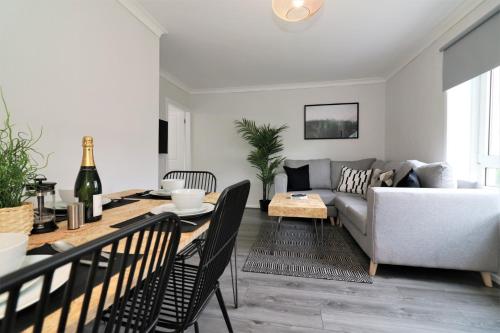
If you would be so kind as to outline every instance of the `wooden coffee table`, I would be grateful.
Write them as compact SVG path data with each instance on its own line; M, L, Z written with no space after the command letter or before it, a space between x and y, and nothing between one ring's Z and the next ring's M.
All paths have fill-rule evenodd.
M291 199L289 193L277 193L270 202L268 210L268 216L277 217L277 226L278 231L283 217L308 218L313 220L315 225L316 233L317 234L316 220L321 219L321 238L323 238L323 219L327 219L327 208L326 206L318 194L307 194L307 199Z

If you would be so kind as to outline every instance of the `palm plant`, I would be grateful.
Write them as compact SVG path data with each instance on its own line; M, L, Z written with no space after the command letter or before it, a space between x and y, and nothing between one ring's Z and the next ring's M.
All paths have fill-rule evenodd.
M244 119L235 121L236 128L241 137L254 148L247 157L249 164L258 170L257 178L262 181L263 189L263 202L268 201L270 189L273 184L277 169L285 158L277 154L284 150L281 137L281 133L289 127L286 124L279 127L274 127L269 124L258 126L254 121L243 118Z

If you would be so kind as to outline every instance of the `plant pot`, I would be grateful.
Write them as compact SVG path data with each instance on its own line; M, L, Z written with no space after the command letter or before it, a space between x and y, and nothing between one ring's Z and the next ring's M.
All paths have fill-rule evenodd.
M34 214L33 207L32 203L24 203L20 206L16 207L0 208L0 232L3 233L9 232L14 233L21 233L29 235L33 227L34 219Z
M261 211L266 212L268 212L268 207L269 205L271 200L259 200L260 206Z

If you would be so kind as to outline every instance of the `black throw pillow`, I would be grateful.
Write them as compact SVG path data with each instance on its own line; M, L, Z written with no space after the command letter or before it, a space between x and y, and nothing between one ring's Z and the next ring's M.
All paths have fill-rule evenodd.
M396 184L396 187L421 188L416 172L412 169Z
M309 165L305 165L297 168L293 168L285 166L284 165L284 169L286 173L288 178L287 185L287 191L300 191L311 190L310 186L309 173Z

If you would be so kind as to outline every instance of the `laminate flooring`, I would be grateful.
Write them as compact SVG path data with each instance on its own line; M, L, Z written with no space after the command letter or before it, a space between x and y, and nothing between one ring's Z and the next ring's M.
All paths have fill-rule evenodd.
M269 220L268 216L255 209L246 209L238 238L238 259L239 309L234 309L233 304L229 266L221 280L221 287L235 333L258 333L309 332L313 333L346 332L500 332L500 290L497 284L494 288L484 288L479 273L449 270L431 269L384 265L379 265L373 284L312 279L244 272L241 269L263 221ZM199 320L200 333L222 333L227 332L216 298L214 296ZM188 332L195 332L192 327Z

